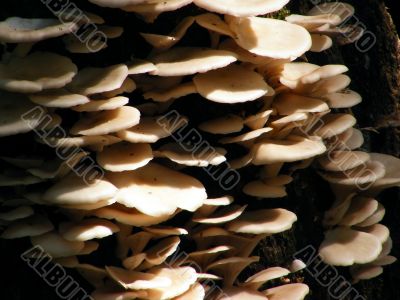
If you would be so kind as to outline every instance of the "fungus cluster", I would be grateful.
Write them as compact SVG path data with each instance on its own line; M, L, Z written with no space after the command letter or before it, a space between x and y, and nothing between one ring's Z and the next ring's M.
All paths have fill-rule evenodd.
M297 220L296 214L282 207L255 209L221 188L210 191L195 169L219 166L228 162L231 169L240 173L245 167L257 170L253 177L241 177L242 197L251 201L284 197L293 172L313 164L335 192L336 202L325 214L326 236L320 248L320 255L327 264L350 267L355 281L380 275L383 266L393 262L389 229L380 224L385 210L374 197L383 189L400 185L400 160L387 155L358 151L364 140L353 115L339 111L361 103L361 96L348 88L350 80L343 65L316 65L302 60L307 51L324 51L332 45L332 37L338 37L338 43L352 42L360 37L360 31L348 25L340 26L355 10L348 4L339 9L329 4L318 5L304 15L289 15L285 21L264 16L284 8L289 0L166 0L88 0L98 6L130 12L129 17L157 23L158 16L192 4L195 13L180 20L172 31L165 35L154 32L140 32L144 46L153 48L146 57L137 57L111 65L78 67L65 53L84 55L105 50L108 39L119 39L125 28L105 25L102 17L87 12L85 21L66 10L60 12L57 19L28 19L13 17L0 22L0 41L14 49L4 54L0 66L0 137L15 141L31 138L33 144L22 153L1 155L0 186L4 189L0 217L4 229L1 235L3 239L29 238L33 245L39 245L63 266L77 270L94 288L93 299L194 300L208 298L218 300L238 299L302 300L309 292L308 285L285 278L300 268L269 267L245 279L240 275L245 268L260 259L252 253L261 240L290 229ZM170 114L180 102L200 101L204 107L243 107L251 103L255 109L234 109L228 114L217 114L192 123L191 116ZM96 24L106 38L94 51L76 37L77 30L88 23ZM214 142L195 148L192 141L182 143L174 136L190 126ZM63 54L35 50L35 46L48 39L59 39L66 45ZM104 246L114 245L113 257L97 264L86 263L86 258ZM203 45L182 43L191 27L196 27L211 37ZM340 34L347 30L353 32L349 40L344 40ZM183 248L187 254L184 259L178 255Z

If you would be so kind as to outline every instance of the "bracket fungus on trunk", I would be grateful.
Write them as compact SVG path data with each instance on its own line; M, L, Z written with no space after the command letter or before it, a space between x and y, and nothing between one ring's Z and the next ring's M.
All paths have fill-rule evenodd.
M65 267L77 269L94 288L93 299L199 300L204 299L302 300L311 291L306 284L297 282L292 275L306 266L297 259L289 268L277 266L265 268L250 276L248 265L258 262L259 257L251 255L260 241L292 229L298 217L287 204L266 204L259 200L286 197L297 170L311 166L331 185L336 199L324 216L325 238L318 250L323 262L339 266L349 266L354 282L380 275L383 267L397 260L390 253L392 246L389 228L379 223L385 215L385 208L375 197L384 189L400 185L400 160L389 155L359 151L364 140L350 109L361 102L361 96L349 88L350 80L347 66L332 64L321 66L307 62L307 51L322 52L336 43L345 44L358 39L363 28L345 24L355 11L350 5L319 4L305 15L292 14L281 20L273 17L290 1L286 0L89 0L92 4L101 6L101 13L121 16L121 27L109 23L109 18L86 12L87 18L76 20L77 13L67 9L58 15L65 23L50 19L11 17L0 23L0 42L17 44L14 51L3 54L0 68L0 138L24 142L27 136L33 145L14 154L0 153L0 192L7 191L0 203L1 239L30 238L32 244L39 245ZM74 33L91 23L100 24L98 28L111 43L101 39L99 49L89 49ZM66 43L66 49L38 53L32 45L39 42L41 50L49 38ZM104 58L111 47L120 48L110 64ZM227 187L223 179L241 178L238 186ZM93 265L82 263L80 256L95 257ZM130 52L132 36L137 43L134 54ZM115 256L102 260L101 255L110 255L114 250ZM350 33L346 40L340 33ZM69 51L73 60L63 55ZM127 26L132 19L136 26Z

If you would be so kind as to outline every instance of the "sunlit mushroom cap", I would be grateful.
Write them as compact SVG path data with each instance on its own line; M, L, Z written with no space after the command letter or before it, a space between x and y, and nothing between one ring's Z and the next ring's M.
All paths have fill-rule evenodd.
M8 93L2 92L0 95L1 99L0 106L0 137L7 136L28 132L32 130L37 127L44 116L45 112L43 109L39 110L35 109L35 105L31 103L27 98L22 95Z
M152 62L156 65L156 70L150 73L151 75L166 76L177 76L190 75L198 73L203 73L215 69L222 68L236 61L237 59L235 54L228 51L203 48L179 47L181 48L175 48L152 57Z
M160 276L148 273L133 271L126 270L121 268L113 267L110 266L106 268L107 273L119 284L126 289L137 290L144 289L148 289L161 288L170 286L172 282L168 277Z
M158 267L160 268L151 269L147 272L156 276L169 278L171 280L171 284L169 286L162 288L157 288L148 290L148 298L156 300L169 299L179 296L188 291L192 285L196 282L197 278L196 270L191 267L180 267L176 268L164 267Z
M229 24L230 28L234 31L237 36L236 42L243 48L255 54L278 59L293 58L299 57L311 48L312 44L312 40L310 35L306 29L300 26L284 21L275 19L256 17L251 17L247 18L237 18L230 20Z
M155 155L158 157L164 157L169 159L172 161L181 165L202 167L206 167L210 165L218 165L226 161L226 150L219 148L215 148L201 147L197 149L194 153L185 148L178 144L171 143L163 146L157 150Z
M47 90L43 92L29 95L29 99L33 102L40 105L47 107L60 108L69 108L77 105L81 105L89 102L89 99L85 96L77 94L73 94L65 90L61 89L55 90Z
M322 97L322 99L326 101L330 108L345 108L352 107L360 103L361 103L362 99L361 95L351 90L344 90L339 92L328 94Z
M122 143L118 143L110 146L105 147L103 151L97 154L97 162L106 170L114 172L119 172L137 169L144 166L153 159L152 149L149 144L138 144Z
M293 284L288 284L268 289L264 291L269 300L302 300L306 297L309 292L309 288L306 284L298 283L291 283Z
M39 92L45 89L54 89L63 87L71 81L77 72L77 68L69 58L57 54L46 52L36 52L34 53L22 58L16 57L12 58L9 62L0 64L0 89L2 89L14 92L29 93L34 93ZM47 65L44 69L43 65Z
M266 83L261 75L242 66L238 65L230 65L230 66L220 69L197 75L193 79L197 89L201 96L211 101L222 103L237 103L251 101L255 100L267 94L273 94L273 89Z
M70 241L86 241L94 239L100 239L111 235L119 230L118 226L111 222L106 220L98 219L86 219L77 223L62 223L60 226L60 232L63 238Z
M315 98L307 97L290 93L282 93L275 98L272 105L276 110L279 115L290 115L294 113L298 113L302 112L309 113L307 112L316 113L322 112L330 110L327 104L321 100Z
M309 139L301 136L291 135L285 140L270 140L266 139L256 143L252 149L253 157L252 164L258 165L262 165L283 162L292 162L310 158L321 154L326 151L326 147L320 139Z
M127 129L138 124L140 120L140 112L136 108L128 106L124 106L112 110L108 110L100 112L96 112L85 118L83 118L79 121L71 128L70 133L77 135L90 135L92 136L103 135L116 132Z
M270 267L255 274L250 277L248 277L244 283L242 285L245 287L252 289L257 289L257 290L266 282L275 279L283 277L291 273L290 272L289 270L281 267Z
M320 246L319 250L319 254L324 262L331 265L340 266L348 266L354 264L363 264L368 263L376 259L382 250L381 242L373 235L368 233L362 232L345 227L339 227L335 229L325 232L325 239Z
M113 110L123 106L129 103L129 98L121 96L116 96L118 97L113 97L109 99L99 100L94 100L88 101L85 103L79 103L79 105L72 108L74 111L83 112L90 112L106 110Z
M104 178L96 179L90 182L85 181L83 178L72 173L65 177L51 187L44 193L43 198L46 202L54 204L63 204L67 205L78 204L93 204L99 201L109 199L116 195L117 191L116 187Z
M207 197L204 186L197 180L187 175L154 163L149 163L144 167L130 172L112 173L107 174L108 179L120 189L116 197L118 202L128 207L133 207L145 214L156 217L167 214L171 215L179 208L191 211L194 211L199 208Z
M71 91L79 94L86 95L101 93L111 91L120 88L128 75L128 69L126 65L120 64L119 65L115 65L104 68L94 68L90 67L80 70L73 80L66 88Z
M61 23L58 19L29 19L17 17L10 17L0 23L0 41L8 43L20 43L37 42L46 39L60 36L74 31L78 29L78 26L72 22Z
M236 232L240 233L257 234L272 234L282 232L287 230L291 228L293 224L297 220L297 216L293 213L287 210L283 209L265 209L263 210L259 210L247 212L243 213L240 217L230 223L226 225L227 230Z
M155 225L161 223L169 219L174 215L167 214L161 215L156 217L144 214L140 212L134 208L129 208L120 204L116 203L109 206L105 206L95 210L90 213L91 214L98 217L112 220L114 219L123 224L125 224L139 227Z
M283 7L290 1L286 0L280 0L276 1L272 0L250 0L245 3L239 0L230 1L224 0L194 0L194 4L206 10L218 13L241 17L254 16L258 15L262 15L276 11L280 10Z
M140 123L137 125L128 129L117 132L117 136L126 141L133 143L154 143L163 138L167 137L171 135L177 130L182 127L186 125L188 121L185 117L180 117L176 119L168 119L161 117L145 117L141 118Z

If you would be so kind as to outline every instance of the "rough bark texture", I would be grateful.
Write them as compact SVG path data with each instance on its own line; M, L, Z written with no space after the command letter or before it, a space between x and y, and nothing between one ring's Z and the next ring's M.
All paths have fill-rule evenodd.
M375 0L365 0L361 1L347 1L355 6L357 20L365 25L366 30L374 34L376 42L372 48L365 52L360 51L355 45L340 47L335 46L324 54L306 55L310 62L321 64L334 63L343 63L350 68L349 74L353 81L351 87L362 95L364 100L362 104L356 107L353 111L366 138L365 150L390 154L400 157L400 117L399 110L400 88L400 45L395 27L383 1ZM294 229L286 233L271 237L261 243L255 253L261 256L261 263L253 266L249 272L270 266L285 265L291 262L293 253L311 244L317 248L323 238L323 230L321 223L322 214L334 200L328 185L311 169L295 172L295 180L288 189L289 196L283 200L268 202L268 206L279 206L289 208L297 214L299 219ZM52 288L47 286L19 257L22 252L29 248L29 241L0 242L1 266L0 299L14 300L37 299L58 299ZM375 279L354 285L360 294L369 300L400 299L400 270L397 263L385 268L384 274ZM394 244L392 255L400 257L400 228L399 224L400 196L398 189L390 189L377 197L386 207L386 215L383 223L390 228ZM13 15L28 16L49 15L41 6L40 0L35 4L31 1L7 1L3 3L0 13L1 19ZM93 63L99 65L118 61L118 55L124 60L130 56L132 48L137 54L148 49L138 49L131 43L123 40L118 52L105 51L103 58L108 58L107 62L101 62L99 57ZM320 284L311 276L306 271L292 280L303 281L309 285L312 291L308 299L334 299L329 296L328 289ZM291 12L304 12L310 7L312 0L293 0L290 7ZM87 287L76 273L71 275ZM121 25L127 25L126 18L120 20ZM109 18L119 19L117 13ZM81 63L88 63L87 59L81 59ZM343 275L347 275L345 270L339 270ZM265 202L256 205L265 207ZM79 7L82 1L76 1ZM82 2L83 9L87 4ZM60 47L56 43L53 47ZM111 249L108 255L112 255ZM97 257L101 260L105 257ZM104 10L100 10L105 15Z

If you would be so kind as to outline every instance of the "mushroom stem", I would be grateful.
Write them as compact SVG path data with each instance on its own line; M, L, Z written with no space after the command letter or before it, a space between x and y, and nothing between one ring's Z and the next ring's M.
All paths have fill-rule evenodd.
M279 173L283 165L283 163L276 163L272 164L263 166L263 177L264 181L266 179L273 178L279 175Z

